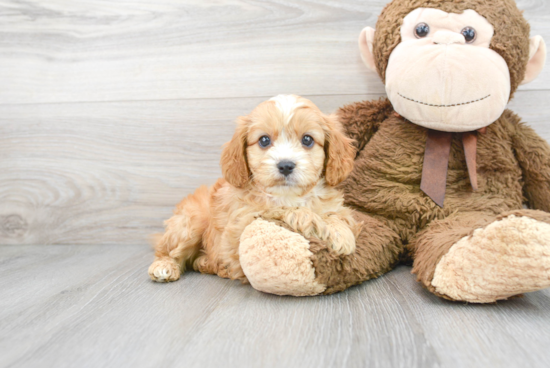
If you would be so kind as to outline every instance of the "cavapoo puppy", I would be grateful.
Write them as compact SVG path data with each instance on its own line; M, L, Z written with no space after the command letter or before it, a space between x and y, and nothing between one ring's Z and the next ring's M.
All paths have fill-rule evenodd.
M155 246L155 259L149 269L149 275L156 282L176 281L188 266L203 273L217 274L222 277L247 281L239 262L239 247L240 237L245 227L259 217L279 223L309 238L313 237L326 241L338 254L351 254L355 249L355 237L361 226L354 221L351 210L343 206L343 194L334 187L344 180L352 170L355 156L355 150L350 139L344 136L335 117L324 115L310 100L292 95L280 95L260 104L247 116L239 118L236 131L231 141L225 145L221 158L222 176L210 189L204 186L178 204L173 216L167 220L165 233L157 239Z

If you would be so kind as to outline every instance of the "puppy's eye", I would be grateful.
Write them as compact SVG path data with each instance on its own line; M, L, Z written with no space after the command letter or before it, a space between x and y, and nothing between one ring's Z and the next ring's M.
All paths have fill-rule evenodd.
M477 34L474 28L470 27L464 27L466 28L462 29L461 33L464 37L467 43L473 43L477 37Z
M263 136L259 139L259 143L260 147L265 148L266 148L271 145L271 140L269 136Z
M302 139L302 144L306 147L311 148L314 144L314 140L311 136L307 135L304 135Z
M415 36L418 38L423 38L427 37L430 31L430 28L428 24L424 23L421 23L417 25L415 29Z

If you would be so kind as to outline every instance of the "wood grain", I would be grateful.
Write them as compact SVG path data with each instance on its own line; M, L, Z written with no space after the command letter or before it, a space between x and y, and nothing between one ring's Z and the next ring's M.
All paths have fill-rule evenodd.
M373 25L386 0L155 0L129 1L0 0L0 244L0 258L0 367L220 367L526 367L550 367L549 290L493 305L476 306L448 303L423 290L406 267L400 267L381 278L332 296L309 298L281 297L259 293L247 285L189 272L178 282L160 286L149 281L146 270L154 255L147 245L149 234L159 231L177 202L200 185L213 183L221 174L218 163L222 144L232 136L235 118L248 112L261 101L280 93L296 93L310 98L327 113L346 103L383 96L384 88L377 76L364 68L356 46L360 29ZM509 106L550 142L550 68L546 68L537 81L523 87ZM518 0L533 30L550 42L550 5L544 0Z
M153 256L150 248L142 246L53 246L0 246L0 303L0 367L102 367L113 366L136 367L324 367L549 367L550 355L547 348L550 343L550 291L535 292L518 299L482 306L451 303L438 298L420 287L407 267L400 267L381 278L332 296L306 298L280 297L257 292L250 286L208 275L188 273L177 283L155 284L148 279L146 269Z
M151 233L162 230L162 221L169 217L176 203L203 184L213 184L220 175L219 162L221 147L233 134L236 116L248 114L263 98L237 99L101 103L16 105L0 106L0 219L0 243L57 244L145 244ZM325 99L324 105L336 109L346 98Z
M161 230L163 220L169 217L175 203L202 184L212 184L220 174L218 163L221 145L231 137L235 118L248 112L258 103L278 93L296 93L309 97L325 111L332 111L345 103L382 96L384 89L376 75L366 70L359 57L356 43L357 33L366 25L373 25L386 1L292 1L275 0L179 1L174 0L144 1L12 1L0 0L0 140L0 244L145 244L150 234ZM550 68L537 81L524 87L512 104L512 108L529 121L548 139ZM531 22L534 34L550 35L550 7L543 1L518 1Z
M375 25L376 19L386 0L347 0L343 1L303 0L294 1L280 0L195 0L182 2L177 0L129 1L90 0L86 1L0 0L0 104L9 104L209 98L268 97L281 93L293 93L301 95L339 95L383 93L384 89L377 76L363 66L358 52L357 39L362 28ZM533 35L540 34L550 41L550 7L545 0L524 0L517 3L531 23ZM546 68L539 80L522 88L529 90L549 89L550 68Z
M151 234L162 230L162 221L169 217L176 203L200 186L213 184L220 175L219 162L221 147L233 134L235 118L250 112L264 98L167 101L16 105L0 105L0 244L146 244ZM550 99L550 91L519 92L511 106L546 139L550 139L550 108L546 102ZM330 112L349 102L376 98L380 95L309 96L323 111Z

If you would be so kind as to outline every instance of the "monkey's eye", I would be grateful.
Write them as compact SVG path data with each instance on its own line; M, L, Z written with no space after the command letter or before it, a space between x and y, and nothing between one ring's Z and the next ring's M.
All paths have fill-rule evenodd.
M424 38L429 34L430 30L430 28L428 24L424 23L421 23L417 25L415 29L415 36L418 38Z
M464 37L467 43L473 43L475 40L477 36L477 34L474 28L470 27L464 27L466 28L462 29L461 33Z
M314 144L314 139L309 135L304 135L302 139L302 144L306 147L311 148Z
M271 144L271 140L269 136L261 136L263 137L260 137L258 144L259 142L260 147L265 148L269 147Z

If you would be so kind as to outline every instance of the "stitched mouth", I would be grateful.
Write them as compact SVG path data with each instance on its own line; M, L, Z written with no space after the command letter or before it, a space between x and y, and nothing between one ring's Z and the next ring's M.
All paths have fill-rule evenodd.
M479 99L461 103L446 105L441 105L431 104L415 100L402 95L402 94L398 93L399 96L407 100L423 105L435 107L453 107L466 105L471 104L478 102L479 102L488 98L491 96L490 94L484 97Z

